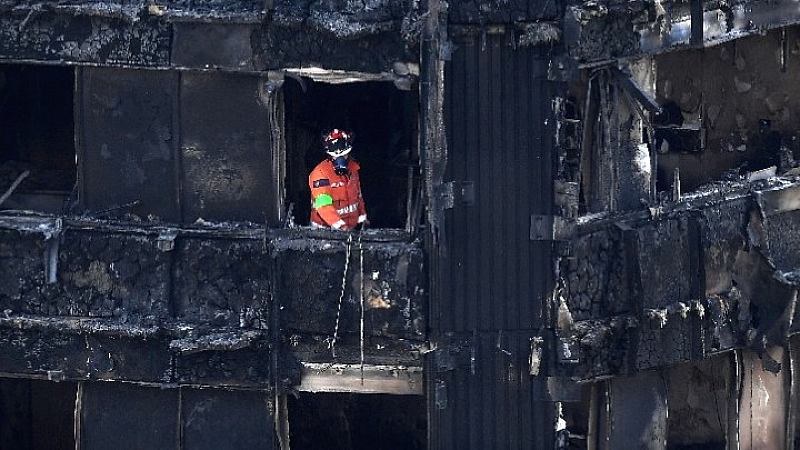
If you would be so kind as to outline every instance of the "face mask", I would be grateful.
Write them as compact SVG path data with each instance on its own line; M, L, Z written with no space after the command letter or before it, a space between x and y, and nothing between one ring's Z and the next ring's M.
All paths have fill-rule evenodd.
M333 164L335 173L340 176L348 174L348 161L345 156L341 156L333 159Z

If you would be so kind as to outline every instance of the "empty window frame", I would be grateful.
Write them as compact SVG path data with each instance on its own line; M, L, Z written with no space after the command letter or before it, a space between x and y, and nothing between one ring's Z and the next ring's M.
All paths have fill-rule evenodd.
M398 90L392 82L380 81L359 81L343 83L327 83L304 78L287 78L284 84L287 172L286 187L287 205L291 205L293 219L300 225L308 225L310 212L310 190L308 184L308 175L315 166L326 157L322 144L322 134L333 127L351 131L353 137L352 157L359 162L362 191L372 228L412 229L419 217L419 160L417 127L418 113L418 92L415 85L409 90Z
M419 450L427 448L427 412L424 397L413 395L362 394L346 393L310 393L302 392L296 397L288 395L289 429L292 450L316 449L323 443L326 449L378 448L390 450Z
M0 195L11 193L0 207L4 209L35 210L41 212L55 213L61 211L75 184L76 174L73 115L74 70L68 67L11 64L0 64Z

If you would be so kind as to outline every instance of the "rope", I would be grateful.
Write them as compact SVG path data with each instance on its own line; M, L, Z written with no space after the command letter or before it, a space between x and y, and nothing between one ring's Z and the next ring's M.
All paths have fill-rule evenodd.
M335 346L338 336L343 299L345 294L347 275L349 264L352 239L352 234L348 234L345 265L343 275L341 287L341 291L338 302L337 311L334 334L329 346L332 352L332 355L335 359L336 355Z

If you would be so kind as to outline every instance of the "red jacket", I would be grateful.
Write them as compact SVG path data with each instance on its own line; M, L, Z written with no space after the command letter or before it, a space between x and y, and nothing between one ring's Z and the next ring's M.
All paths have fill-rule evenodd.
M309 176L309 185L311 192L311 224L336 229L351 229L367 219L364 201L362 196L358 171L360 167L358 163L350 158L348 162L349 175L336 175L332 161L326 159L317 165Z

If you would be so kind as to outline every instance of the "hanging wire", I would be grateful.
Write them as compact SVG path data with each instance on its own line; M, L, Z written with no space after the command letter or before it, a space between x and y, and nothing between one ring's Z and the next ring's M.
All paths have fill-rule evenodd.
M332 356L336 358L335 344L338 339L341 311L343 301L345 293L347 276L349 265L352 241L352 234L348 234L345 263L341 286L341 291L338 302L336 319L335 324L334 335L329 345L332 352ZM360 235L359 237L359 243L360 241Z

